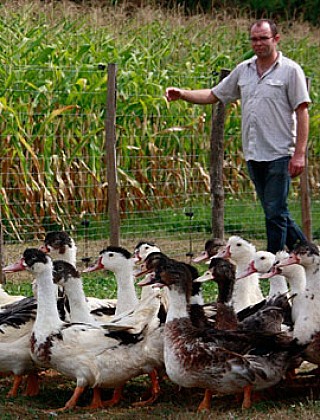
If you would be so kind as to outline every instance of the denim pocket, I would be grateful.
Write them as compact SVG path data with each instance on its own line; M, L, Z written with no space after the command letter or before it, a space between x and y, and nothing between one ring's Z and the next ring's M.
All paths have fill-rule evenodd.
M270 162L269 167L269 173L274 176L277 175L283 177L287 177L288 175L288 167L290 158L291 157L287 156Z

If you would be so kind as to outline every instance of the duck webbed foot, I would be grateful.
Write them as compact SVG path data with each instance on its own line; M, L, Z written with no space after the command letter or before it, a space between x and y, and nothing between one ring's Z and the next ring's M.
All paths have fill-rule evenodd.
M32 373L28 375L27 380L26 388L23 394L25 396L34 397L32 396L37 396L39 393L39 377L37 373Z
M14 375L14 379L13 384L11 388L7 394L6 396L9 397L16 397L18 392L18 390L21 384L23 377L22 375Z
M81 387L77 386L74 391L73 395L72 396L66 403L64 407L57 409L46 410L45 412L49 413L56 412L62 412L76 408L76 405L80 397L84 391L85 389L85 387Z
M109 400L103 402L103 407L112 407L118 404L122 398L122 393L124 386L125 385L123 385L116 388L115 389L113 393L113 397Z
M198 407L197 411L199 412L204 411L209 411L211 408L212 395L213 395L212 391L211 391L208 389L206 389L205 392L204 397L202 401Z
M243 390L244 392L242 406L243 409L247 409L251 407L252 405L251 396L252 390L252 386L250 385L246 386L245 386Z
M151 395L148 399L141 401L133 403L132 405L136 407L142 407L151 404L157 400L160 394L160 390L158 374L156 370L155 369L148 375L151 379L152 386L151 387Z
M93 396L91 402L88 406L84 407L87 409L93 409L104 408L104 405L101 398L101 388L97 387L94 387L93 392Z

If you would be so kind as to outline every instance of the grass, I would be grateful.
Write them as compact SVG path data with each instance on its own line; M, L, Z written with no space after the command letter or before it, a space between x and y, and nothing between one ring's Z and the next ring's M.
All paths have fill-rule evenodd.
M39 396L30 398L21 396L14 398L6 399L5 394L11 385L11 378L4 378L0 380L0 410L1 418L10 419L24 418L37 419L59 418L64 419L97 419L109 417L113 419L122 419L128 415L133 419L142 419L146 418L155 419L213 419L217 418L245 420L250 419L290 419L295 418L308 420L319 418L320 412L320 404L317 400L319 396L319 379L310 380L305 377L300 380L300 387L289 388L280 383L271 394L267 392L262 393L261 400L256 402L251 409L243 411L235 396L213 398L211 412L206 414L197 413L197 407L203 397L203 391L199 389L180 389L167 379L163 380L161 384L161 393L159 399L151 406L143 408L136 408L130 404L140 400L150 385L149 378L141 377L131 381L125 387L123 401L116 407L100 410L86 410L82 408L90 402L91 394L90 390L84 393L79 402L79 408L65 413L59 413L54 410L62 407L73 391L74 383L53 372L46 375L42 375L40 384L41 390ZM104 390L104 399L111 398L111 390Z

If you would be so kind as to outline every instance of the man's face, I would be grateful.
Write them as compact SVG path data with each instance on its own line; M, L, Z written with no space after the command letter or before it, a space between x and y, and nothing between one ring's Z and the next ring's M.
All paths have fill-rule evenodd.
M250 36L253 49L258 58L267 58L273 55L276 50L277 43L278 43L280 38L279 34L273 36L269 24L266 22L264 22L260 25L254 25L251 29Z

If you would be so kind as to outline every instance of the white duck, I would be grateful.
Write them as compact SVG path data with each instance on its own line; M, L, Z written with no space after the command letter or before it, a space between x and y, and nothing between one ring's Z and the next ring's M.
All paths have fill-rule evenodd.
M298 264L302 265L305 269L306 281L306 286L304 291L298 293L293 302L295 309L296 316L293 333L294 337L296 337L299 343L308 344L304 354L305 360L315 364L320 365L320 354L319 350L320 346L320 290L319 286L320 280L320 263L319 248L315 245L310 243L303 245L297 246L287 259L282 260L277 264L283 271L287 265ZM319 374L319 366L317 372Z
M261 274L269 273L276 261L276 260L280 258L280 253L276 255L270 252L266 251L257 251L253 258L249 263L246 269L241 273L237 274L237 279L244 278L248 277L254 273L258 273L260 278L266 278ZM267 298L270 298L278 295L288 293L288 287L287 282L284 276L278 273L274 273L274 274L270 280L270 286ZM288 255L283 250L281 255Z
M285 336L282 344L278 334L274 335L275 340L273 349L263 353L263 346L255 354L254 350L246 354L239 354L225 346L227 341L232 348L232 337L234 337L233 345L238 346L242 338L248 333L233 331L225 341L223 337L228 332L214 330L210 328L196 328L191 322L188 308L190 300L192 285L192 278L185 265L173 261L163 260L164 266L158 265L155 269L155 275L139 285L154 283L158 286L166 286L169 290L169 308L165 327L164 346L164 352L166 371L171 380L181 386L190 388L194 387L207 389L206 395L198 410L207 409L212 394L223 395L244 392L243 408L247 408L251 406L250 390L269 388L280 381L290 365L296 353L300 353L301 349L293 344L291 339ZM253 347L257 347L255 342ZM223 342L223 346L219 345Z
M36 370L30 354L30 339L32 327L36 316L37 304L34 298L25 298L11 304L7 305L7 309L3 309L0 313L0 333L1 337L0 346L0 372L9 374L13 372L14 378L12 388L7 392L7 397L16 397L22 380L24 375L28 373L27 386L24 395L31 396L37 395L39 391L39 385Z
M287 259L290 255L285 251L279 251L276 255L273 265L268 269L266 264L265 270L257 265L256 266L261 274L261 278L265 278L270 280L271 283L274 278L276 278L280 276L285 278L286 282L289 286L288 296L292 302L291 317L294 324L298 318L303 315L303 309L301 308L300 301L306 287L306 278L305 269L301 265L297 264L289 265L280 267L281 262Z
M134 260L136 264L141 264L150 253L155 252L161 252L161 250L154 242L144 241L139 241L135 247L134 250Z
M106 270L114 272L117 284L117 304L114 316L117 317L122 314L132 310L138 305L139 301L138 296L137 298L134 282L134 277L133 273L134 261L130 252L126 248L115 246L109 246L102 250L95 264L83 270L83 273L93 272L99 270Z
M15 375L12 387L7 395L11 397L16 397L20 385L24 375L28 373L27 381L27 385L23 395L30 396L36 396L39 392L39 386L38 373L30 353L30 339L33 326L37 312L37 299L34 297L26 297L9 304L5 305L0 312L0 330L1 334L0 351L0 371L4 373L11 372ZM59 298L57 303L57 288L55 285L56 295L56 302L61 317L65 314L64 301ZM15 272L17 267L9 265L4 269L6 273Z
M74 265L62 260L53 260L53 279L54 283L62 287L67 298L67 303L69 307L69 316L68 320L72 323L85 323L92 324L97 326L101 325L101 321L100 317L94 317L89 308L83 288L82 278L80 274L76 269Z
M155 295L158 301L158 291L155 292L154 288L150 287L148 292L143 294L139 300L136 293L134 282L134 272L133 268L135 261L131 256L130 252L123 247L110 246L102 250L99 257L94 265L84 270L84 272L90 272L98 270L108 270L114 273L117 281L117 311L112 321L118 325L131 326L130 333L138 334L148 327L149 320L146 314L150 311L149 306L154 305ZM140 404L143 405L153 402L158 398L160 390L158 379L157 369L163 368L163 362L162 351L163 347L162 328L159 323L159 328L151 330L152 339L149 340L149 350L151 354L158 354L159 358L158 363L154 365L152 369L146 365L146 373L150 376L152 383L150 399ZM117 403L121 397L121 389L117 389L114 395L113 404Z
M256 253L256 249L253 244L238 236L231 236L228 240L226 244L216 255L218 257L230 259L236 264L236 276L244 271ZM247 307L255 304L264 299L264 297L259 284L259 277L257 273L250 274L250 279L240 279L236 282L232 299L233 306L236 312L238 312Z
M38 248L45 253L49 253L51 258L54 260L63 260L77 267L77 247L72 237L65 231L58 231L54 232L48 232L45 237L43 245ZM103 318L102 321L107 321L115 313L117 300L108 298L104 299L97 298L93 296L85 296L90 310L96 312L92 315L99 315Z
M247 316L256 312L257 314L261 313L261 310L269 312L274 308L279 308L279 312L283 314L283 322L280 328L284 331L287 331L293 328L292 310L290 296L286 279L280 272L275 272L271 275L272 270L275 263L280 257L280 253L282 257L286 254L284 250L276 255L267 251L257 251L245 270L237 275L237 281L250 277L253 273L257 273L260 279L265 278L269 278L270 283L269 292L265 299L254 305L247 308L240 313L239 318L243 315ZM267 327L269 322L267 320Z
M100 397L100 388L117 387L122 385L130 379L144 373L146 364L154 357L158 358L158 355L146 354L145 348L148 348L148 338L152 329L158 327L158 320L156 315L159 307L150 308L148 330L148 334L143 333L135 335L119 332L109 333L101 328L87 324L73 324L63 322L60 318L57 310L55 289L52 279L52 259L38 249L26 249L22 259L17 265L22 270L27 269L35 275L38 283L38 307L36 320L33 329L31 340L31 355L36 364L45 367L50 367L77 381L77 385L71 398L61 410L69 409L74 407L86 386L94 387L94 395L91 407L103 406Z

